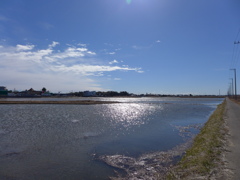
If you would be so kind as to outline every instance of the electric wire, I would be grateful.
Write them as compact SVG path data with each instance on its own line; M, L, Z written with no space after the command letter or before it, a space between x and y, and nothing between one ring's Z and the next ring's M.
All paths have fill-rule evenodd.
M239 57L240 52L239 43L240 45L239 37L238 39L240 32L240 28L239 30L236 37L234 42L234 46L232 58L232 64L231 64L234 69L237 65Z
M231 69L237 69L238 62L240 57L240 36L239 38L240 33L240 29L239 29L233 44L233 48L232 57L229 68L229 78L228 78L229 80L232 79L232 74ZM232 85L233 87L233 82L230 82L229 85L228 91L228 95L229 95L233 94Z

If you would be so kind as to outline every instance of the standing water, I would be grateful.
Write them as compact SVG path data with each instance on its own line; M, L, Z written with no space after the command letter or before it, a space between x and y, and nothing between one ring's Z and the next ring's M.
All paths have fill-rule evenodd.
M114 176L116 169L95 158L105 156L111 157L117 154L135 158L147 153L163 151L167 151L186 141L186 136L182 136L181 127L190 127L187 132L193 134L199 133L199 129L194 127L202 126L223 99L183 98L102 98L102 100L117 101L123 102L116 104L86 105L35 105L0 105L0 179L22 179L26 180L39 179L100 179L108 179L109 176ZM82 100L77 98L71 100Z

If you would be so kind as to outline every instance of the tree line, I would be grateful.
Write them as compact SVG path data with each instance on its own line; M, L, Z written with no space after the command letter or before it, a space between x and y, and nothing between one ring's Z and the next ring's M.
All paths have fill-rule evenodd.
M133 94L131 94L126 91L119 91L121 92L113 91L108 91L106 92L102 91L98 91L97 93L96 91L96 96L104 97L108 97L123 96L130 96ZM73 96L84 96L84 92L75 92L71 94L75 95Z

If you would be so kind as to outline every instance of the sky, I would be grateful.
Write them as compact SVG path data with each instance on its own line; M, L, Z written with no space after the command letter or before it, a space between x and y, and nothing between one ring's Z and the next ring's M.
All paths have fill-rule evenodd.
M233 43L240 41L240 0L234 0L109 0L0 0L0 86L4 86L11 90L23 90L32 88L39 91L44 87L51 92L75 92L88 90L93 91L126 91L137 94L147 93L160 94L196 94L205 95L212 94L216 95L227 93L234 72L228 69L235 68L237 72L237 80L240 79L238 74L240 54L240 44Z

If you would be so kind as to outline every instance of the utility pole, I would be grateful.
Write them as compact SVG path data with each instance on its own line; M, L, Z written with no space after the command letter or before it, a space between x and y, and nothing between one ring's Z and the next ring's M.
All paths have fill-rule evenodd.
M232 93L232 89L231 86L232 86L230 82L229 84L228 95L230 97Z
M236 80L236 69L229 69L234 71L234 75L235 85L235 99L237 99L237 93ZM239 43L240 43L240 42L239 41Z
M237 94L236 81L236 69L229 69L234 71L235 81L235 98L237 101ZM234 44L240 44L240 41L235 41Z
M233 82L233 78L228 78L232 80L231 85L232 86L231 89L231 95L234 96L234 91Z

